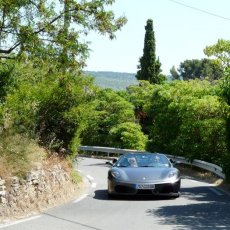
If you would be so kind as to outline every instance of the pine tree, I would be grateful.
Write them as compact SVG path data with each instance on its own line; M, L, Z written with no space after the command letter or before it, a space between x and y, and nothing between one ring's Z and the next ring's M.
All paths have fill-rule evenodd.
M164 77L161 73L161 68L160 70L161 64L158 57L157 59L156 57L155 48L155 37L153 27L153 22L152 18L147 20L147 25L145 26L145 30L146 30L144 43L143 56L140 58L138 68L139 70L137 71L136 78L139 80L146 80L150 82L152 84L158 84L162 82Z

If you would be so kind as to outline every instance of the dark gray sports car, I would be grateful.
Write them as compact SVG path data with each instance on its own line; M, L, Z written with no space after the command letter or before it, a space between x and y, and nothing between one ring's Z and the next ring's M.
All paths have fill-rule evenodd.
M119 159L114 161L112 166L108 173L108 196L113 197L117 195L165 195L169 196L178 197L180 188L181 181L180 174L179 170L173 167L173 163L163 154L155 153L128 153L119 157Z

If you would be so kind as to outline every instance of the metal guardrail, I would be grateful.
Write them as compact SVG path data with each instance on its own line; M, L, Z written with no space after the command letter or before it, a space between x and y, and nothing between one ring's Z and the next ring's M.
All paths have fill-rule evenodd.
M223 172L222 168L220 166L207 162L199 160L196 159L191 162L186 159L187 158L177 156L167 155L168 158L171 158L184 164L189 165L195 166L206 170L211 172L215 174L221 178L225 179L225 174Z
M134 152L134 153L137 152L144 152L146 151L142 151L127 149L111 148L107 147L91 146L81 146L80 145L79 150L84 151L90 151L95 153L99 153L99 152L103 153L107 153L108 158L110 155L110 153L114 154L118 154L118 155L120 154Z
M207 162L199 160L196 159L191 162L187 160L187 159L183 157L177 156L168 155L166 154L167 157L180 162L184 164L195 166L206 170L211 172L215 174L221 178L225 179L225 174L224 174L222 169L220 166ZM133 150L127 149L111 148L107 147L91 146L79 146L79 150L82 151L89 151L92 153L96 153L96 155L99 153L106 153L108 158L109 156L110 158L110 154L114 154L121 155L119 154L134 152L132 153L139 152L145 152L147 151Z

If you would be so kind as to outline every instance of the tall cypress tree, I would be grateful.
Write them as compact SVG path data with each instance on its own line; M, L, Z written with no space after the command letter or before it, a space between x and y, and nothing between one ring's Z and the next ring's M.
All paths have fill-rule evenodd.
M138 68L139 70L137 71L136 78L139 80L146 80L150 82L152 84L157 84L161 83L163 79L163 75L159 73L161 73L161 68L160 70L161 64L158 57L157 59L156 57L155 48L155 37L153 27L153 22L152 18L147 20L147 25L145 26L145 30L146 30L144 43L143 56L140 58Z

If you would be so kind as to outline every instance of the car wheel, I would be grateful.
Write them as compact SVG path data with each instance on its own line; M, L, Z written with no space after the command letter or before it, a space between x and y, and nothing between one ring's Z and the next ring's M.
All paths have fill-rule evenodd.
M180 196L180 192L178 192L172 197L175 198L179 198Z

